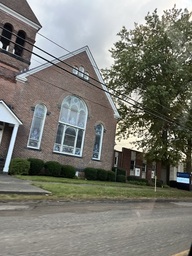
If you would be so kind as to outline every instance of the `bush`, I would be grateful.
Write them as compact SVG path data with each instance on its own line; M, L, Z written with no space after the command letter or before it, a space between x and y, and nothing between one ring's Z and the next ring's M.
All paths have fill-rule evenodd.
M107 171L103 169L97 169L97 180L104 181L108 180L107 179Z
M169 183L170 187L177 188L177 181L173 180L169 180L171 181Z
M117 168L117 173L116 174L118 175L122 175L126 176L126 171L120 168L112 167L112 171L115 173Z
M85 178L88 180L97 180L97 169L88 167L84 169Z
M75 177L75 175L76 171L74 167L69 165L62 165L61 168L60 176L63 177L67 178L71 178L71 179Z
M56 177L60 176L61 168L61 164L59 162L55 161L49 161L47 162L46 162L44 166L45 168L45 175L49 176L53 176Z
M125 183L126 181L126 176L124 175L117 175L116 180L118 182L120 182Z
M9 174L12 175L28 175L30 167L30 162L28 160L19 158L14 158L16 159L12 159L10 165L9 170Z
M129 176L128 175L127 180L130 184L141 185L147 185L148 183L147 179L144 179L137 176Z
M115 173L112 171L108 171L107 174L107 180L110 181L114 182L115 180Z
M156 182L156 186L159 187L163 187L163 181L162 180L158 180L157 178ZM148 185L151 186L155 186L155 179L152 179L148 181Z
M30 163L29 175L40 175L41 172L44 166L44 161L40 159L34 158L29 158L28 160Z

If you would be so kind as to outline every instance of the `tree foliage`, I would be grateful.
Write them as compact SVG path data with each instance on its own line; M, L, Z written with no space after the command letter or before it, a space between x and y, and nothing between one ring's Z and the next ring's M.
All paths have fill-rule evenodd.
M156 10L152 13L148 13L145 19L145 24L135 24L135 28L129 31L124 27L117 35L121 38L114 45L110 51L114 62L110 69L105 69L104 74L105 78L109 86L115 93L117 103L121 117L118 124L118 129L117 133L119 138L127 138L131 135L136 135L138 139L137 142L138 147L142 147L145 152L148 159L153 160L159 160L167 165L176 164L181 157L184 150L184 145L181 146L179 142L185 143L186 148L188 138L192 136L192 127L183 122L182 118L185 114L189 117L188 109L191 103L192 73L192 30L191 13L186 9L178 9L174 6L173 8L165 11L161 17ZM132 100L133 95L137 95L137 101Z

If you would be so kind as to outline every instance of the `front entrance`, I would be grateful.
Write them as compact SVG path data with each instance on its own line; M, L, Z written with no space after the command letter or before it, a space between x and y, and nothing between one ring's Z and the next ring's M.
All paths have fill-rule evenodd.
M9 127L12 127L11 137L9 142L8 149L5 157L1 155L2 154L1 149L0 152L0 156L1 162L0 167L1 169L3 165L3 172L8 173L10 161L11 161L12 154L14 147L15 142L19 126L20 125L22 125L22 123L9 107L4 101L0 100L0 114L1 112L0 118L0 150L1 148L2 147L4 147L4 138L2 141L2 139L5 134L4 135L5 129L5 123L8 124Z

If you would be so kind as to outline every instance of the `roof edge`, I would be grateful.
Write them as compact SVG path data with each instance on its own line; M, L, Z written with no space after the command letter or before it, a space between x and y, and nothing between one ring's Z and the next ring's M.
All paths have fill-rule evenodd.
M4 4L0 3L0 9L5 12L20 20L25 23L29 25L35 29L37 30L41 29L42 26L28 19L22 15L18 13L6 6Z
M4 104L2 105L7 109L8 113L9 111L10 113L18 123L19 125L23 125L22 121L16 116L16 115L9 107L3 100L0 100L0 104Z
M88 46L85 46L81 48L67 54L59 58L55 58L55 59L39 66L25 72L16 76L16 80L23 83L27 82L27 77L45 69L51 66L67 59L85 51L97 76L100 83L104 92L105 92L107 98L114 112L114 118L119 120L120 116L112 98L105 84L101 74L97 65L90 50Z

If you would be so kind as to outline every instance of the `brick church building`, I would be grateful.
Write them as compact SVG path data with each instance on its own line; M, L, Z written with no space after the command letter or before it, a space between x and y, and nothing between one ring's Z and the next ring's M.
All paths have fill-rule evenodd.
M29 6L26 0L0 0L0 152L1 168L4 173L8 172L11 159L17 157L26 159L31 157L42 159L45 161L57 161L63 164L73 165L78 169L82 169L86 167L95 167L110 170L112 166L113 162L115 135L117 119L119 115L112 99L108 92L94 59L88 47L84 47L45 64L30 70L29 68L36 35L41 27L40 23Z

